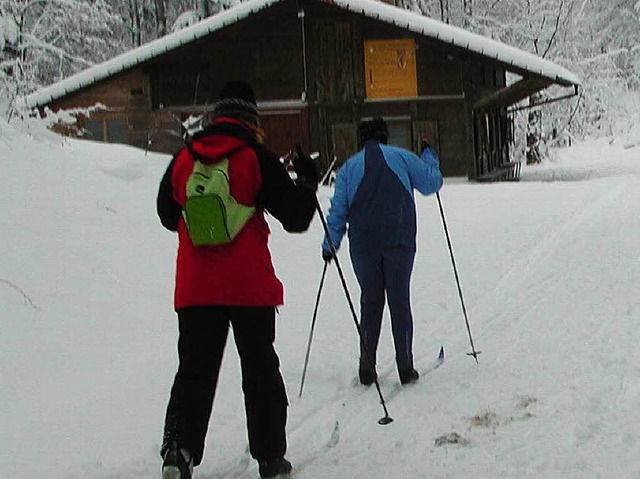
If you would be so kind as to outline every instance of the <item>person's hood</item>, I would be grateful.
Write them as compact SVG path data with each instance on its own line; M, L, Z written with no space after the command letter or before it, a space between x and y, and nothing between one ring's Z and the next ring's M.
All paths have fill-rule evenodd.
M194 136L189 148L192 152L196 154L199 160L215 162L219 161L232 155L238 151L249 146L255 142L250 132L242 123L230 118L218 118L210 125Z

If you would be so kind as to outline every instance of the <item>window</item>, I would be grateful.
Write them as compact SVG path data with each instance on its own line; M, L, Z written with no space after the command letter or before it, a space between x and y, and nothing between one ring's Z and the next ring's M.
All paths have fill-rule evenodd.
M121 143L126 144L126 124L124 119L120 118L114 118L106 121L107 129L107 141L111 143Z
M103 126L102 121L93 120L89 120L84 123L84 129L83 136L84 138L99 141L103 141Z
M369 40L364 42L364 51L366 92L367 99L393 98L404 97L417 97L417 81L415 43L413 39L389 39L387 40Z
M111 117L113 118L99 119L93 119L84 121L83 128L84 129L83 136L84 138L96 141L101 141L113 143L120 143L127 144L127 122L126 117Z

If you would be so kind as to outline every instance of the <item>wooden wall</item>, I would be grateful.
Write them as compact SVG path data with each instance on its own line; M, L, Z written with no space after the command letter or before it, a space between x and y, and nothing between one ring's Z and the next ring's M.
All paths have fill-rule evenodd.
M328 163L336 155L341 162L357 150L356 130L359 120L379 116L396 123L405 123L411 134L410 144L402 145L418 152L421 132L429 131L436 137L430 139L441 156L443 173L447 175L466 175L473 163L473 132L470 105L463 78L466 61L462 52L452 49L441 44L378 21L345 12L331 5L310 2L306 8L309 21L309 44L314 46L309 53L313 82L310 96L317 101L310 110L312 140ZM413 38L416 45L416 66L418 85L418 99L367 100L365 89L363 44L365 40Z
M445 175L478 175L479 151L491 146L492 163L502 160L508 151L504 136L493 134L491 142L476 139L480 131L471 106L479 95L504 86L504 70L465 51L353 13L346 12L328 3L306 0L284 1L213 34L56 102L54 108L85 107L101 101L109 106L109 111L93 113L91 120L103 122L104 139L108 140L108 120L115 117L125 119L127 143L157 151L173 152L182 144L180 123L189 115L206 112L227 79L242 79L253 83L259 103L271 105L263 110L262 122L267 134L266 143L279 154L284 154L298 141L308 151L319 151L326 166L335 154L341 162L357 151L356 127L361 119L382 116L407 131L407 147L418 151L421 136L427 135L441 157L441 167ZM371 100L366 98L363 41L378 39L413 39L416 46L417 98ZM495 131L503 132L505 123L504 112L495 112ZM306 52L302 40L303 26L306 33ZM298 16L299 8L305 8L304 20ZM306 83L304 74L305 58L307 70Z
M240 79L250 82L254 87L258 99L263 101L289 99L300 99L304 88L301 31L301 25L294 3L284 2L257 13L242 21L231 25L206 38L199 40L154 60L146 65L153 89L152 104L154 108L164 108L211 104L226 81L230 79Z
M109 141L109 123L117 121L122 123L126 143L141 147L146 147L150 121L150 89L149 79L139 67L117 75L107 80L99 82L76 93L56 101L49 105L52 110L84 108L94 107L98 103L105 105L107 109L97 109L89 116L82 114L77 115L78 123L73 129L72 134L102 141ZM100 125L92 125L91 131L102 131L102 137L91 136L89 131L83 132L85 126L89 127L90 120Z

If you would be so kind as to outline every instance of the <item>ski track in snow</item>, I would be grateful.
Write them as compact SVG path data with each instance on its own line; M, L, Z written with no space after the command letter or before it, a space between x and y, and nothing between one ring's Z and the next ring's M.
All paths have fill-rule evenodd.
M530 440L554 445L548 456L541 457L527 468L543 477L583 467L590 477L610 477L610 466L593 467L601 456L603 465L607 454L618 455L622 461L634 462L635 454L626 445L633 442L629 432L614 430L609 424L618 424L625 415L637 418L638 388L617 372L593 394L591 381L601 382L608 377L606 370L620 368L637 358L637 303L627 268L638 270L638 264L629 264L629 258L637 257L637 238L621 238L617 233L624 217L624 226L632 231L640 231L640 216L636 213L640 200L640 180L628 180L589 200L588 206L546 234L524 258L506 271L500 280L472 309L474 318L487 318L480 326L478 340L491 355L490 370L529 375L524 382L514 375L511 385L521 383L522 391L530 391L542 413L556 418L550 422L557 425L544 431L529 430ZM632 304L601 304L601 297L621 298L617 288L626 288ZM534 330L545 332L548 339L544 349L538 350L527 340ZM576 282L582 285L580 297L563 297L567 285ZM556 358L560 350L562 368L545 363L546 349L555 351L552 357ZM624 281L603 286L598 277L615 277L617 268ZM540 388L540 384L549 382L549 375L556 375L555 387ZM507 344L496 341L500 336L518 338ZM549 273L549 263L560 266L555 272ZM621 328L629 330L619 343ZM601 238L601 231L611 231L610 237ZM577 321L565 321L565 315L577 317ZM531 304L528 310L517 310L524 304ZM580 427L567 428L567 424L576 424ZM562 459L549 460L554 454ZM514 452L523 446L517 442ZM501 454L495 461L505 461ZM601 290L613 286L615 291ZM520 369L514 361L522 362ZM494 406L487 404L490 412Z
M547 262L561 261L568 241L579 235L581 227L593 220L596 215L601 214L625 193L628 188L624 185L618 185L601 197L594 199L592 204L557 226L554 230L545 232L532 249L524 251L520 258L516 260L492 289L484 294L481 300L474 304L474 313L486 317L493 317L497 315L496 306L508 305L519 301L514 301L514 295L521 294L531 297L536 296L536 290L541 288L553 280L553 275L543 273L541 277L537 277L540 270L546 271Z
M620 453L636 440L627 433L610 429L608 418L616 425L624 415L638 416L633 406L640 398L639 388L617 374L594 395L588 381L606 378L606 369L624 365L628 351L635 351L634 304L600 306L599 301L591 305L589 299L608 294L600 289L597 267L623 267L622 257L637 257L634 238L623 239L616 249L610 246L618 225L609 225L611 207L628 222L638 223L632 229L640 232L640 223L635 206L640 204L639 182L612 182L602 195L578 194L581 201L566 210L566 217L534 239L531 247L504 259L504 268L497 280L478 300L467 306L477 350L483 350L478 368L466 354L469 348L457 299L448 312L457 334L446 346L449 366L424 376L415 386L400 388L392 361L379 366L381 387L394 423L381 427L375 423L383 414L375 388L362 388L353 376L317 403L313 398L315 389L325 387L317 383L318 353L312 359L304 397L300 400L290 387L289 453L296 479L343 477L346 469L352 478L368 476L371 469L388 470L383 456L363 465L362 459L378 440L389 444L389 454L402 460L409 439L397 430L406 426L419 403L421 414L431 410L449 418L448 428L436 420L423 431L409 430L419 443L432 443L441 433L456 430L470 443L455 450L448 446L423 451L432 463L433 477L446 478L472 477L447 473L449 461L441 456L444 449L460 458L487 453L485 448L478 449L479 443L502 444L489 460L477 466L474 477L510 477L517 470L521 477L558 477L581 469L587 477L608 477L610 466L597 467L598 457ZM203 473L203 479L222 477L245 479L257 477L255 463L245 451L221 472ZM628 344L611 344L606 338L619 336L620 325L609 322L621 311L628 322ZM416 337L416 365L419 370L432 360L435 352ZM448 396L469 396L469 404L464 412L447 405ZM409 463L398 470L398 477L424 477L424 471ZM581 297L563 296L568 284L582 282ZM531 460L525 452L530 441L546 452ZM527 340L532 328L549 339L538 345ZM564 365L545 364L545 354L550 348ZM372 439L364 444L356 439L361 428L371 429ZM601 348L620 348L619 359L608 364L606 359L616 355ZM613 238L599 238L599 231L611 229ZM556 426L538 428L539 417ZM564 315L579 316L579 321L564 321ZM484 384L503 384L486 392ZM633 463L633 452L622 458ZM427 331L437 337L437 329ZM345 330L354 327L346 321ZM344 300L339 290L336 297Z

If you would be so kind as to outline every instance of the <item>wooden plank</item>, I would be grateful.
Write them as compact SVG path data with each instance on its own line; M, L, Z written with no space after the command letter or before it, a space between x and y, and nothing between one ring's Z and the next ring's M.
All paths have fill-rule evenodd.
M270 112L262 112L261 117L261 125L265 132L265 144L279 156L283 156L293 149L296 143L300 144L304 152L309 153L308 114L306 110L298 110L280 114L276 111Z
M521 163L517 162L509 162L495 168L491 171L478 176L475 180L479 182L487 182L510 181L519 181L520 175Z
M332 156L338 157L338 164L341 164L352 155L358 151L357 130L356 126L351 123L335 123L331 126Z
M507 107L553 84L550 80L541 78L528 78L494 92L485 95L473 104L473 110L488 110L492 108Z
M347 53L353 50L353 28L351 22L332 19L315 21L311 25L311 40L309 44L313 50L313 63L310 67L310 78L314 83L314 89L316 93L316 100L320 103L328 104L335 103L352 103L354 99L354 91L353 80L355 76L353 57Z

